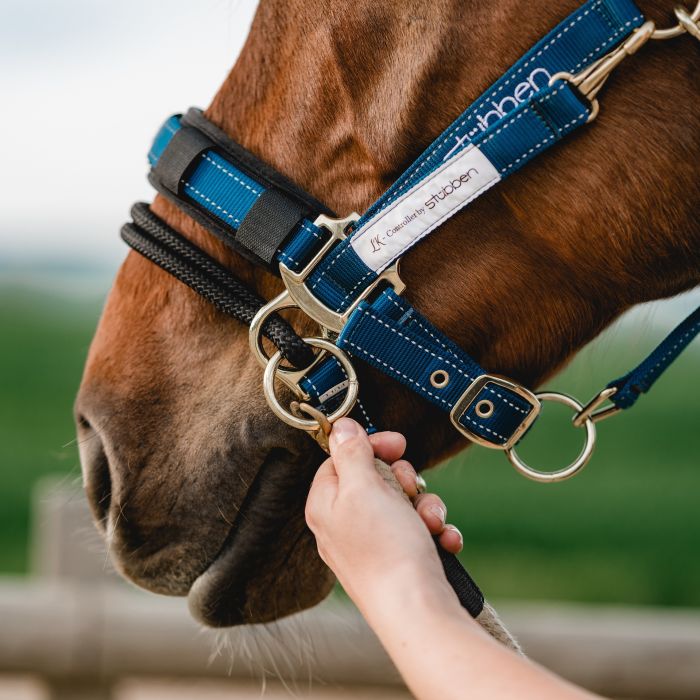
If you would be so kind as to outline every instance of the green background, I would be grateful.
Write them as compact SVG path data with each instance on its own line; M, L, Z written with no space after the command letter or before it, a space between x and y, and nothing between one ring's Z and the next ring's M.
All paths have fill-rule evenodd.
M465 532L465 563L490 598L565 600L689 606L700 605L700 518L698 512L700 472L695 440L700 428L700 354L692 347L635 409L599 426L599 445L592 462L582 474L571 481L553 485L532 484L515 473L501 453L475 448L430 473L428 484L448 502L449 518ZM80 473L71 414L72 403L101 304L93 293L83 299L46 288L5 283L0 292L0 573L25 572L28 564L29 499L32 485L41 475L58 473L79 481ZM586 399L609 380L635 364L664 334L658 326L642 319L642 325L613 328L585 350L551 385ZM537 428L523 445L521 453L530 462L554 467L576 454L581 433L570 428L566 410L548 406ZM676 307L655 314L669 317L668 327L682 316Z

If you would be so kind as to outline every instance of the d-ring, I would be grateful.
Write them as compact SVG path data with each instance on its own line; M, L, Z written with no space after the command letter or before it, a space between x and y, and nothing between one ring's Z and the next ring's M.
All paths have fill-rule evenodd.
M506 449L506 454L513 467L524 476L532 480L542 483L551 483L565 480L573 476L583 469L590 459L594 450L596 439L596 428L592 419L588 416L584 422L586 433L584 445L579 455L573 463L562 469L551 472L544 472L532 468L522 461L513 448ZM556 392L544 392L535 394L541 402L550 401L560 403L569 407L578 415L584 408L576 399L568 395Z
M295 416L288 410L283 407L276 396L274 383L276 377L280 376L279 367L282 357L281 352L277 351L270 359L265 369L263 380L264 395L269 406L275 415L290 426L306 431L317 431L321 427L318 421L311 419L306 419ZM303 339L308 344L332 355L341 365L347 377L348 383L345 397L338 408L328 416L328 420L331 424L351 411L357 399L359 388L356 372L347 354L331 342L321 338L308 337ZM298 372L303 376L304 372L308 372L308 368Z

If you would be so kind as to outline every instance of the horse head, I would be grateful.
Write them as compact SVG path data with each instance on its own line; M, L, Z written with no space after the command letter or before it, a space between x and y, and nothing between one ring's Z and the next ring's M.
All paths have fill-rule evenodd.
M334 580L319 558L303 517L305 494L321 453L305 435L288 427L271 415L261 392L261 370L248 349L247 328L215 311L195 293L132 251L117 275L89 353L76 410L85 487L96 520L107 537L118 569L139 584L156 592L189 596L193 614L212 626L264 621L310 606L326 595ZM409 301L486 368L535 388L630 305L682 292L700 282L700 231L697 225L700 114L696 108L700 88L693 40L685 36L672 46L658 43L611 79L599 121L549 152L454 217L407 255L401 265ZM496 3L402 0L311 3L300 0L262 0L243 52L205 115L225 132L340 214L367 207L462 109L577 3L507 0ZM405 389L358 363L364 407L376 425L407 434L411 459L422 469L466 446L442 414ZM282 289L280 280L236 255L161 196L151 208L269 300ZM664 22L669 9L651 1L645 9ZM536 86L548 77L535 72L525 78ZM296 328L312 332L307 320L295 318Z

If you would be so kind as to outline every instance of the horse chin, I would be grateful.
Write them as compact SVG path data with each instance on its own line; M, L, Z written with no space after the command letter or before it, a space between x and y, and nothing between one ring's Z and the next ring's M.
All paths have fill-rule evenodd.
M322 458L315 448L302 463L291 464L273 452L266 459L242 505L235 522L217 556L192 584L188 596L189 609L194 618L211 628L268 622L313 606L327 596L334 584L334 577L318 555L314 538L306 526L303 513L308 486L315 470Z

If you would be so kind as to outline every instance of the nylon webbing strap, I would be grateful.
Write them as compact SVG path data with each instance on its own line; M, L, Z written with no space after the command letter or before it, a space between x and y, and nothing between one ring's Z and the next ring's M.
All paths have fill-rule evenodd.
M661 375L685 349L700 332L700 307L698 307L661 342L645 360L627 374L609 383L607 387L614 387L618 390L609 400L619 408L625 409L634 405L642 393L646 393Z
M551 77L560 70L574 73L591 64L643 23L644 17L631 0L589 0L542 39L448 127L362 216L350 239L340 244L314 271L309 284L318 298L331 308L340 311L348 307L363 289L373 282L379 273L446 220L498 182L512 174L587 120L591 105L563 80L549 86Z
M197 221L205 226L227 244L254 262L265 265L276 272L276 265L272 265L284 241L297 257L308 254L320 235L307 216L313 220L321 213L333 215L329 209L305 193L290 181L229 138L220 130L204 118L200 110L190 109L185 116L175 115L165 122L156 136L148 156L152 168L149 179L156 189L175 202ZM285 259L293 263L292 252Z

